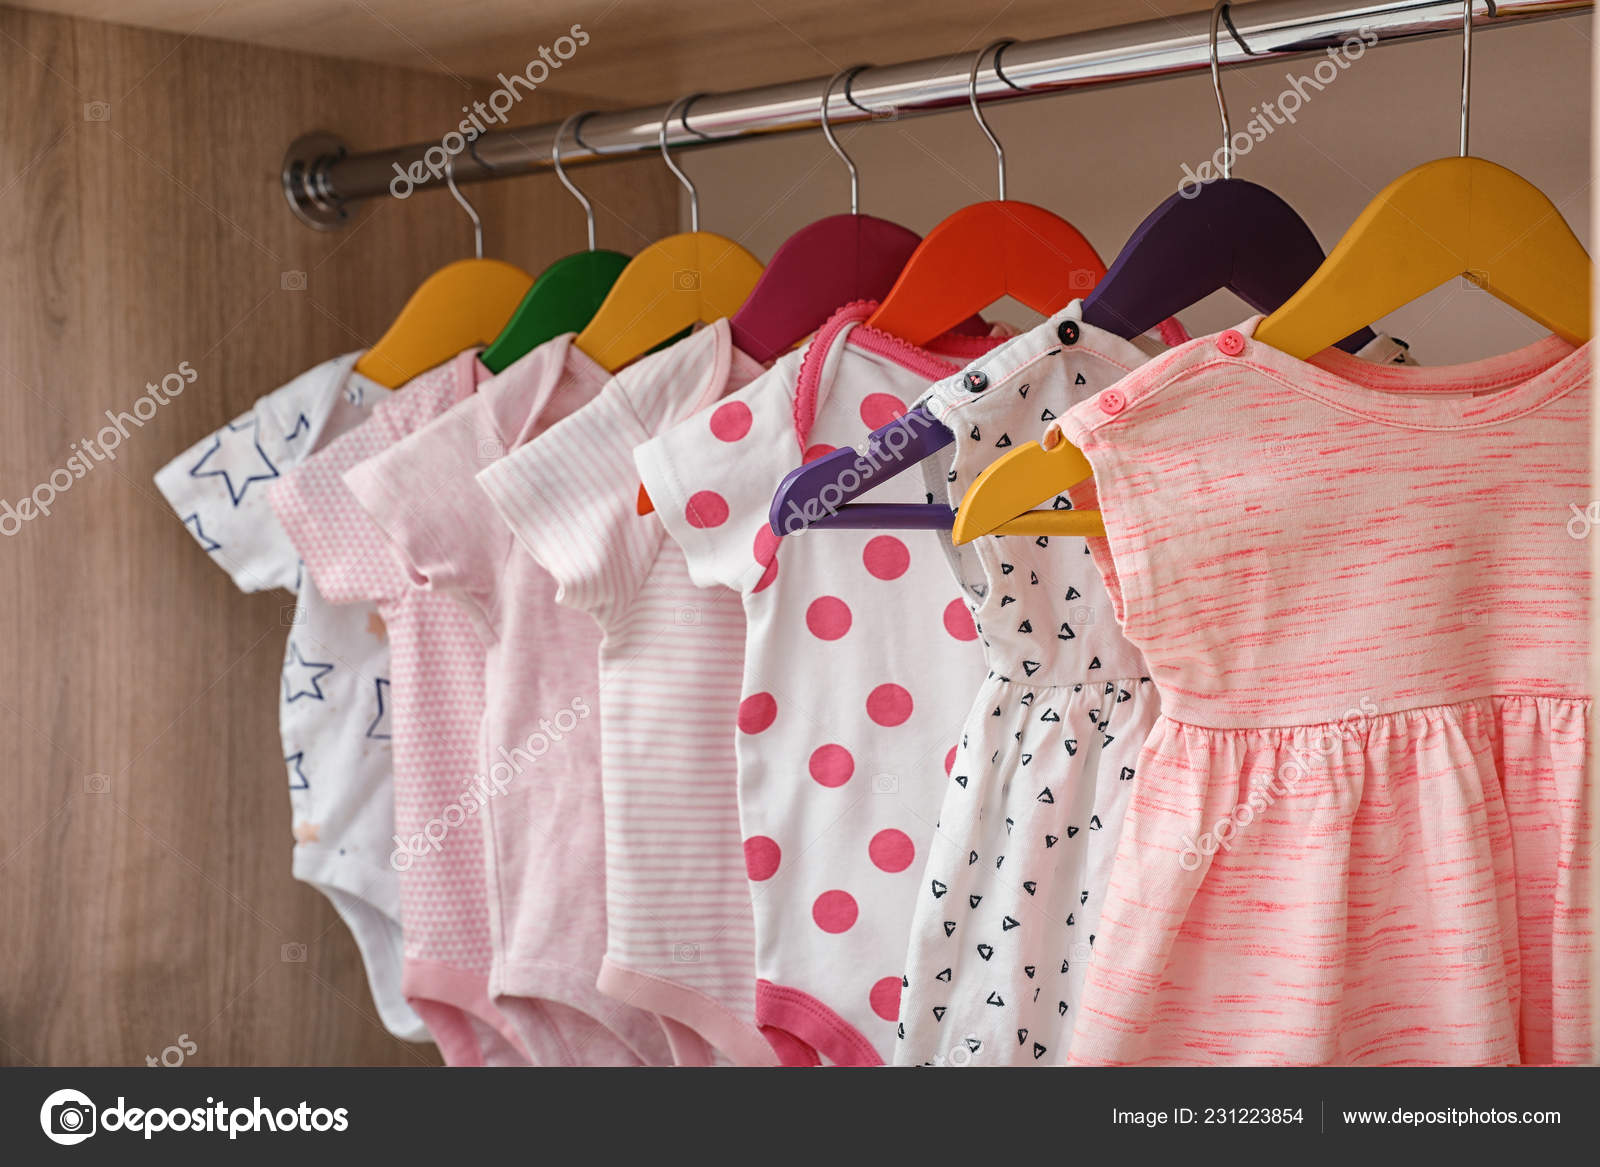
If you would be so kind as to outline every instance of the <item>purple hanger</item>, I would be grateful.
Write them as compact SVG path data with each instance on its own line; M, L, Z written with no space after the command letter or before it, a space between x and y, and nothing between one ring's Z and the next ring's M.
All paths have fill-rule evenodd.
M774 534L782 536L813 528L860 529L923 529L950 530L954 520L954 509L939 503L854 503L850 501L955 441L952 431L921 405L903 415L871 432L863 451L848 447L832 451L789 472L776 491L769 512L769 525Z
M1269 313L1281 306L1322 264L1325 254L1308 225L1287 203L1268 189L1243 179L1222 178L1201 184L1196 192L1174 194L1146 217L1083 304L1083 321L1130 340L1222 287L1232 291L1258 312ZM1339 342L1338 347L1353 353L1375 338L1371 330L1364 328Z

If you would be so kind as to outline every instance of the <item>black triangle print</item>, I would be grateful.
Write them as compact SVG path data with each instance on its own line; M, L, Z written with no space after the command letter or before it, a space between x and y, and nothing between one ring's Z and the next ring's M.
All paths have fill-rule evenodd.
M1068 1011L1068 1004L1063 1000L1058 1000L1058 1016L1064 1016Z
M1008 817L1005 821L1008 837L1011 833L1014 825L1014 820Z
M1098 708L1090 708L1088 715L1090 722L1098 728L1102 723L1102 711Z
M1040 418L1041 422L1047 422L1058 419L1056 415L1048 408L1042 411Z
M1035 1060L1039 1059L1047 1051L1046 1047L1035 1041L1032 1048Z
M995 443L995 448L1008 448L1013 444L1008 434L1003 434L1001 438Z
M1037 1004L1040 992L1040 988L1036 987L1034 991L1032 1001Z
M1039 536L1035 541L1036 546L1043 548L1047 548L1049 544L1049 540L1048 536Z
M1009 931L1020 926L1020 922L1008 915L1003 918L1002 927L1002 931Z
M992 991L986 999L986 1003L992 1005L1000 1007L1004 1007L1004 1001L999 995L997 991Z
M1019 1045L1026 1042L1029 1032L1028 1028L1021 1028L1016 1031Z
M1069 825L1067 829L1067 836L1069 839L1074 837L1079 832L1079 828L1077 826Z
M933 1007L932 1012L935 1017L937 1022L941 1022L947 1009L947 1006L936 1006L938 1007Z
M1047 804L1053 804L1054 800L1053 795L1049 787L1045 787L1036 797L1036 801Z
M943 924L944 931L947 938L951 937L956 927L956 921L944 921Z
M1027 692L1019 699L1019 704L1025 707L1029 707L1033 704L1035 695L1033 692Z
M969 908L974 909L979 905L983 896L974 894L975 895L969 895Z
M1103 734L1103 747L1109 747L1115 739L1114 736L1107 734Z
M971 439L976 440L981 438L979 427L974 425L970 432Z
M1090 830L1098 830L1102 829L1102 825L1097 815L1092 815L1090 822Z
M1068 510L1073 509L1070 499L1063 495L1058 495L1052 500L1051 509L1058 510Z
M1080 594L1075 587L1069 586L1065 598L1069 601L1080 598Z
M968 783L968 775L958 775L954 777L954 781L963 788L966 788Z
M1001 607L1007 606L1012 603L1016 602L1015 597L1007 595L1002 597Z
M1040 582L1036 572L1030 571L1030 584L1036 585Z
M931 880L932 895L936 898L941 898L948 892L948 888L946 884L937 880Z
M1031 620L1026 619L1018 626L1018 631L1024 633L1032 633L1033 629L1032 630Z
M997 870L1002 866L1005 855L1001 855L997 857L995 865Z
M1029 383L1025 383L1019 387L1019 394L1021 398L1025 399L1028 393L1030 387Z
M1047 849L1052 848L1059 840L1058 836L1047 834L1045 837L1046 845Z
M1040 722L1059 722L1061 717L1052 709L1047 709L1040 717Z
M1020 730L1013 733L1013 739L1020 742L1022 735Z
M1013 565L1003 563L1001 564L1002 574L1008 575L1012 573L1015 569Z
M901 981L902 988L909 988L909 980L907 975L903 974Z
M1078 743L1076 739L1066 739L1064 743L1067 753L1071 756L1075 756L1077 751Z
M1022 885L1025 891L1031 896L1035 894L1037 886L1036 881L1025 881Z
M954 483L957 479L957 472L953 469L947 472L947 483Z
M997 717L1002 716L1002 712L1001 707L997 706L993 711L992 716Z
M1123 765L1120 772L1120 781L1130 781L1134 776L1134 769Z
M905 1035L904 1026L901 1022L897 1027L897 1037L903 1040Z
M1065 958L1062 962L1060 972L1065 975L1069 970L1069 963Z
M952 969L948 967L936 975L936 980L942 981L947 983L951 981L952 977Z
M1022 765L1025 766L1031 762L1033 755L1030 753L1023 753L1020 759Z
M978 854L975 850L969 851L969 865L975 864L979 858Z
M1089 892L1083 889L1080 893L1080 905L1086 904Z
M992 945L984 944L980 944L976 946L976 950L982 959L986 961L990 960L993 954L994 950Z
M1030 677L1041 667L1041 662L1035 661L1023 661L1023 667L1026 675Z
M1075 632L1068 622L1063 622L1058 633L1058 639L1068 640L1077 638Z
M1132 697L1127 691L1119 689L1118 691L1117 704L1128 700Z
M1090 669L1098 669L1102 667L1099 657L1095 656L1087 667Z
M1082 385L1086 384L1086 380L1080 371L1076 376L1074 381L1074 385Z
M1075 922L1074 914L1070 913L1069 914L1065 922L1067 926L1074 926Z
M1035 978L1036 966L1032 965L1028 965L1024 967L1025 975L1030 979Z

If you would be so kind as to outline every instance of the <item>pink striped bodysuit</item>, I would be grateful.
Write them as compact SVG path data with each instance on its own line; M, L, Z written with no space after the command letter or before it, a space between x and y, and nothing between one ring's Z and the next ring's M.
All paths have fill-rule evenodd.
M1142 752L1087 976L1069 1060L1081 1064L1488 1064L1580 1062L1588 1053L1589 827L1585 811L1588 530L1570 520L1589 505L1590 352L1550 337L1517 352L1456 368L1375 367L1331 350L1305 363L1251 339L1256 321L1177 348L1072 409L1060 424L1096 472L1074 503L1100 502L1109 535L1092 546L1127 637L1145 653L1163 710Z

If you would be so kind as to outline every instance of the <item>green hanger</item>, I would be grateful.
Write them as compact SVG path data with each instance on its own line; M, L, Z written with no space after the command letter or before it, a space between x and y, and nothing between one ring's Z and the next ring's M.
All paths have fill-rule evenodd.
M560 143L569 126L590 116L587 112L570 116L557 130L552 145L552 163L560 181L585 209L588 231L588 250L559 259L539 275L494 341L481 353L481 361L496 374L539 346L564 333L581 331L590 321L630 259L616 251L595 248L595 219L591 204L566 176L559 157Z

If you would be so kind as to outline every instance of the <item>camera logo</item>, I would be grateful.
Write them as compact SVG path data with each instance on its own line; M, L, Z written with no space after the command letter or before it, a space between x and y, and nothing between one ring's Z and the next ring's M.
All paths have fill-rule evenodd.
M96 1107L86 1095L74 1089L61 1089L50 1094L43 1103L40 1114L41 1127L48 1138L59 1145L76 1145L96 1133Z
M699 291L701 286L700 272L692 269L681 269L673 272L673 287L675 291L684 292Z

